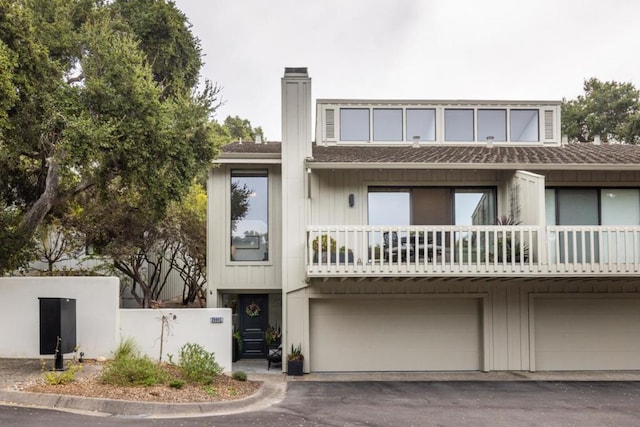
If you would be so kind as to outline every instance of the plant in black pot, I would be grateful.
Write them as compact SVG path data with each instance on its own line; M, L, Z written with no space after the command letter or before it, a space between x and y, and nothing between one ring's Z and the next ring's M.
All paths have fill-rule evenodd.
M282 361L281 336L281 329L277 326L269 325L264 334L266 348L266 352L268 363L268 369L270 369L272 364L281 365Z
M232 362L234 362L238 361L242 348L242 337L240 331L236 328L234 326L232 336Z
M354 262L354 255L352 250L345 247L345 246L341 246L339 250L339 262L342 264L346 263L351 264L355 263Z
M497 244L495 250L498 262L521 262L521 260L526 263L529 259L529 249L526 243L520 242L516 232L512 230L513 231L498 232ZM505 226L515 226L520 225L520 222L509 216L501 216L496 219L496 225ZM490 255L490 260L493 261L493 255Z
M303 369L304 357L301 351L301 344L296 347L292 345L291 350L287 357L287 374L293 376L303 376Z
M314 253L313 262L316 263L320 262L327 263L328 261L335 262L336 256L336 250L337 244L335 239L328 235L324 234L315 238L312 243L312 248ZM330 253L330 257L327 255Z

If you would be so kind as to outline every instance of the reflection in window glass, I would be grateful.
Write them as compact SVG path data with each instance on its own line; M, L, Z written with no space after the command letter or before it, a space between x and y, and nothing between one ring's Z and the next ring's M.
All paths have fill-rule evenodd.
M356 109L344 108L340 110L340 140L345 141L370 141L369 126L369 109Z
M413 141L413 136L419 136L421 141L435 141L436 134L435 131L435 109L406 109L406 141Z
M480 142L486 141L489 136L493 136L493 141L502 142L506 141L506 110L482 109L477 110L477 131L478 135L477 140Z
M368 195L368 221L369 225L410 225L410 194L408 190L399 190L395 191L381 191L377 192L371 191Z
M403 141L402 113L402 109L373 109L373 136L375 141Z
M231 174L231 210L230 214L231 220L231 250L230 256L232 261L268 261L269 257L268 246L268 178L267 171L233 170Z
M601 219L602 225L640 225L640 191L636 189L601 189Z
M445 109L445 141L474 141L474 126L473 117L474 111L471 109Z
M495 224L495 194L493 190L489 189L455 189L455 225L491 225Z
M558 189L557 192L558 225L599 225L598 193L597 189Z
M539 131L538 110L510 110L510 140L516 142L534 142L539 141Z

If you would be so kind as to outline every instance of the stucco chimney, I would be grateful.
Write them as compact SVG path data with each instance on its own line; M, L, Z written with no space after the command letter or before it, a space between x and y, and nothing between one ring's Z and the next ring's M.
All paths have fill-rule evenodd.
M594 135L594 137L593 144L596 145L601 145L601 139L600 135Z

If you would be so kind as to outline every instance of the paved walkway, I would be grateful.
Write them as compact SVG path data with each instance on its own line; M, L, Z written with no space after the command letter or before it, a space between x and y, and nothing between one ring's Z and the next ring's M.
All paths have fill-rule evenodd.
M137 402L22 392L18 391L18 385L40 380L43 369L40 360L28 359L0 359L0 403L49 408L62 410L79 411L96 415L121 415L157 418L229 414L254 411L268 408L284 399L288 382L311 381L327 382L392 381L408 382L413 381L438 382L467 381L634 381L640 381L640 371L616 372L605 371L595 372L488 372L390 372L356 373L315 373L297 377L285 376L278 365L268 371L266 360L243 360L233 364L233 371L244 370L250 379L264 382L262 386L256 394L247 398L228 402L180 404ZM102 367L99 364L88 364L77 375L89 375Z

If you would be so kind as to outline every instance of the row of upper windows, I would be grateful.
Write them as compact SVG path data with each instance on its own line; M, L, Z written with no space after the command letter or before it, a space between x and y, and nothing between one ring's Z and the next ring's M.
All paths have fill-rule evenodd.
M541 142L540 127L540 109L490 108L442 108L442 135L438 135L439 122L436 108L406 108L346 107L337 109L338 116L335 109L326 109L325 116L326 129L325 139L346 142L384 142L382 143L441 140L448 142ZM544 111L545 140L553 138L553 111Z

